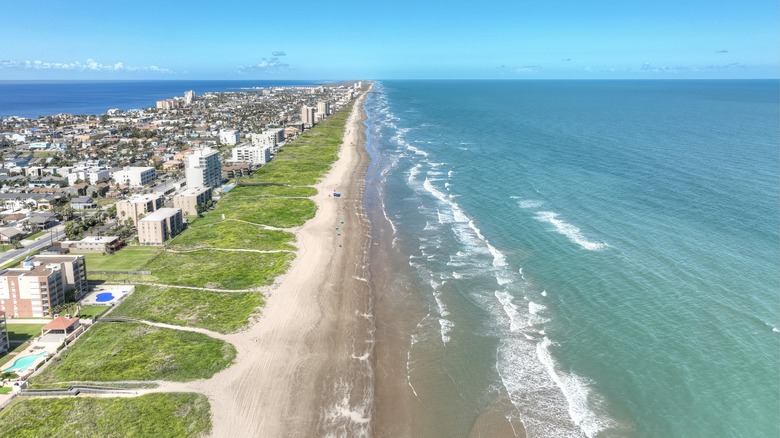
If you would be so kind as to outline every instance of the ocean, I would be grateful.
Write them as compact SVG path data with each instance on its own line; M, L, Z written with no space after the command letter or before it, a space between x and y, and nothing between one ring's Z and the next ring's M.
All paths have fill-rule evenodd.
M371 272L377 308L375 435L380 436L425 436L640 437L779 437L780 389L780 118L778 81L689 81L378 81L367 101L367 146L372 160L366 179L365 203L372 228Z
M265 80L175 80L153 81L0 81L0 118L14 116L33 118L63 113L74 114L105 114L108 109L116 108L126 110L155 107L156 101L173 98L177 96L182 97L185 91L194 90L197 96L207 92L224 92L243 91L257 87L318 85L326 82L320 81Z

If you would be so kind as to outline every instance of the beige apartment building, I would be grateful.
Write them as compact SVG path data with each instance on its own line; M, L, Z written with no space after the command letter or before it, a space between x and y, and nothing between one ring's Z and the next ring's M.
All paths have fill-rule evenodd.
M144 245L163 245L165 241L175 236L183 230L183 218L182 211L177 208L162 208L146 216L138 221L138 234L139 244Z
M211 188L204 188L189 188L173 197L173 207L181 210L183 214L190 215L198 215L200 205L201 207L212 200L212 192Z
M160 194L148 194L144 195L135 195L126 200L116 202L117 216L121 222L131 218L135 227L137 226L139 218L150 213L162 208L164 200Z
M22 266L37 265L51 265L56 264L60 265L62 269L65 292L73 292L76 300L80 299L87 294L88 290L86 270L86 258L82 255L35 255L27 258L22 264Z

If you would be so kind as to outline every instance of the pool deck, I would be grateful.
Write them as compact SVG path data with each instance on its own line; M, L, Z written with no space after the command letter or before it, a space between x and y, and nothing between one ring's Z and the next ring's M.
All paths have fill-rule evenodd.
M85 296L80 302L81 305L94 305L113 306L122 300L126 296L134 290L134 286L130 285L101 285L96 287ZM109 293L113 294L113 299L105 301L97 301L98 294Z

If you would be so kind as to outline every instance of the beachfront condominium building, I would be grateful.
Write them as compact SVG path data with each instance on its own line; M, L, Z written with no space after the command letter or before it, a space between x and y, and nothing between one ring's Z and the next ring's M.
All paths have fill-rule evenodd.
M190 105L195 99L195 94L194 90L189 90L184 92L184 101L185 105Z
M155 194L135 195L128 199L119 201L115 204L118 218L122 223L130 218L136 227L139 220L143 216L162 208L164 200L160 194L154 193Z
M139 220L138 225L138 234L139 244L144 245L164 245L165 241L175 236L183 230L183 218L182 211L177 208L162 208Z
M251 141L253 146L275 146L284 141L285 139L285 132L284 128L272 128L265 131L261 133L255 133L251 134Z
M126 167L122 170L113 173L113 179L119 184L134 187L141 187L150 183L156 179L156 170L152 167Z
M317 112L322 114L326 116L330 114L328 102L324 101L318 101L317 106Z
M271 146L266 145L262 146L248 145L240 146L232 149L232 161L236 162L247 163L254 166L264 165L270 161L271 157Z
M56 265L60 266L63 277L63 282L66 293L72 293L76 300L81 299L88 291L86 268L86 258L82 255L73 255L69 254L57 255L44 255L40 254L27 257L21 266L26 267L41 265L51 266Z
M170 110L180 108L182 108L184 104L184 100L177 98L172 99L167 99L159 101L156 101L156 109Z
M61 265L57 264L52 264L0 270L0 310L14 317L46 317L51 315L51 308L65 302L65 290Z
M181 210L183 214L192 215L196 215L205 208L205 207L212 199L212 189L207 187L205 188L202 187L198 188L189 188L173 197L173 207Z
M0 352L5 352L10 350L10 343L8 335L7 325L6 320L6 316L4 311L0 311Z
M240 139L240 132L237 130L220 130L219 135L219 139L222 144L229 145L235 145L239 143Z
M185 175L188 188L207 187L215 187L221 184L221 158L218 151L208 148L194 149L191 154L186 155Z
M301 121L305 127L309 128L315 125L315 119L316 109L313 107L309 107L303 104L301 111Z

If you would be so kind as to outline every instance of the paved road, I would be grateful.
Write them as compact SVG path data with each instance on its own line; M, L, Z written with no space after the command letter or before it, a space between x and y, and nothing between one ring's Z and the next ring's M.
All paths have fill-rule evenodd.
M0 253L0 265L7 263L9 261L22 256L51 245L53 242L57 242L64 237L63 225L59 225L47 231L47 233L32 242L24 241L24 247L19 249L15 249Z

